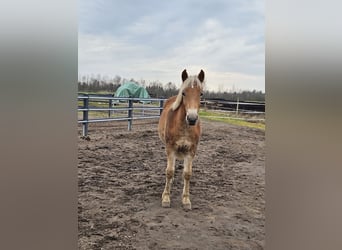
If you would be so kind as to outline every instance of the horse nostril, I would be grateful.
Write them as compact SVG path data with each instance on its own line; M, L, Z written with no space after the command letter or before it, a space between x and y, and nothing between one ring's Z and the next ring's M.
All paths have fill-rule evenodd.
M187 120L190 125L194 125L196 123L197 119L197 117L189 116L187 116Z

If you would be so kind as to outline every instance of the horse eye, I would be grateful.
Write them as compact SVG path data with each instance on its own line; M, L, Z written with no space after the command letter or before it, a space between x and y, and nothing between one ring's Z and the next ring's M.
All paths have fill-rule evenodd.
M200 96L203 96L203 93L200 93Z
M185 96L185 92L182 92L182 95Z

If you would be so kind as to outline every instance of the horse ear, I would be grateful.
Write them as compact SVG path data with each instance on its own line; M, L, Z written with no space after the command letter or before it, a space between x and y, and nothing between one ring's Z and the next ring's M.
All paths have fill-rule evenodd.
M181 76L182 78L183 83L188 77L188 75L186 71L186 69L184 69Z
M205 75L204 71L201 69L200 74L199 72L198 79L201 80L199 81L203 83Z

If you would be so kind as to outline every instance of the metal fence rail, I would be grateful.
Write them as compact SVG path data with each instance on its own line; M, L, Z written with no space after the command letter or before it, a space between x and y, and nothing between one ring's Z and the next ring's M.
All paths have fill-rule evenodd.
M131 131L133 120L155 119L160 117L166 99L156 98L150 98L146 99L140 98L134 98L114 97L110 95L79 94L78 97L78 112L82 114L82 119L78 119L78 123L82 125L82 135L85 136L88 134L88 127L89 123L117 121L128 121L128 130ZM221 99L205 99L201 101L201 107L207 109L213 109L222 112L229 112L239 114L250 114L259 115L265 114L265 103L233 101L229 101ZM142 103L143 107L135 105L137 102ZM150 103L155 105L146 105L143 103ZM117 104L123 104L124 101L124 107ZM242 119L246 120L246 118L235 118L238 119ZM90 116L95 114L95 118ZM98 117L100 113L102 116ZM264 119L257 119L259 120L265 120Z
M201 101L201 105L206 108L211 109L223 110L237 113L252 114L264 114L265 112L265 103L263 102L252 102L238 101L240 100L234 101L230 101L222 99L206 99Z
M148 119L152 119L159 118L162 111L165 99L153 98L128 98L107 96L93 95L78 95L78 101L82 102L82 106L78 105L78 112L82 112L82 119L77 121L82 125L82 135L87 137L88 131L88 124L91 123L101 122L120 121L128 121L128 130L130 131L132 128L132 124L133 120ZM102 112L108 110L107 117L101 118L89 118L89 112ZM152 106L134 107L134 102L151 103L158 103L158 107ZM102 105L107 105L107 107L103 107L93 106L90 105L91 102L96 102ZM115 105L119 103L124 101L127 106L123 107L115 107ZM125 116L117 117L112 117L114 111ZM133 113L137 110L142 111L142 115L137 115ZM147 113L150 111L159 111L160 112L154 113Z

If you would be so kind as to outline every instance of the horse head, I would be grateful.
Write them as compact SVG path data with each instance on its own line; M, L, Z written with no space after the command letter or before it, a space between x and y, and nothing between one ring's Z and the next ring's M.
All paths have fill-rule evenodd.
M191 126L195 125L198 119L198 114L200 106L200 100L203 93L204 78L205 76L204 72L202 69L200 72L197 76L188 76L188 75L185 68L181 75L182 79L183 82L180 90L179 95L181 94L182 98L182 103L184 106L186 113L186 122Z

